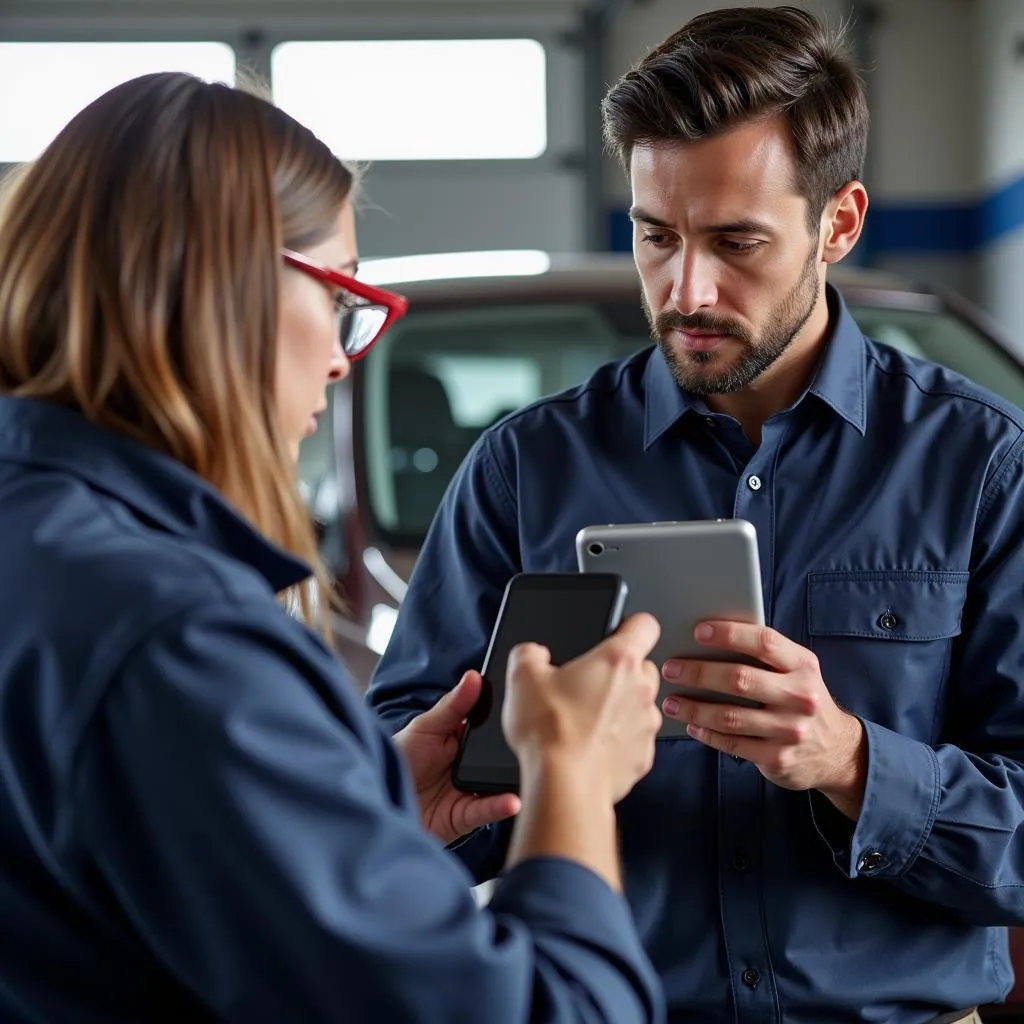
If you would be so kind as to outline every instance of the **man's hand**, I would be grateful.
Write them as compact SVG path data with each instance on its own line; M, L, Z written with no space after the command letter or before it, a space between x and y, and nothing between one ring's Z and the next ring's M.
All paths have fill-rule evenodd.
M756 700L765 706L758 709L694 700L676 694L663 702L665 715L688 724L687 733L706 745L752 762L770 782L791 790L817 789L850 819L857 820L862 803L867 765L866 741L861 721L838 706L823 683L816 655L772 629L754 625L720 621L699 624L694 637L703 645L750 656L768 667L760 668L738 663L670 659L663 668L664 679L671 684L684 684Z
M468 714L476 704L481 692L482 680L478 672L465 673L457 687L443 697L428 711L418 716L393 737L408 764L415 784L424 828L447 844L483 825L515 815L520 809L520 799L512 793L478 797L456 789L451 782L451 770Z

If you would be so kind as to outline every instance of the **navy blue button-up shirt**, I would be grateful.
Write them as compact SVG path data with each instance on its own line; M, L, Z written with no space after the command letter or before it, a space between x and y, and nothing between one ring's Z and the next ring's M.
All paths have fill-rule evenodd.
M320 640L283 610L274 592L308 576L308 568L266 542L205 482L167 457L92 426L71 410L8 396L0 404L0 1021L90 1024L148 1021L347 1022L366 1024L658 1023L664 1003L622 897L581 865L549 857L524 861L510 873L485 912L477 909L468 873L422 830L411 782L387 735Z
M833 697L865 721L870 764L862 812L855 827L818 794L786 791L765 781L756 768L686 738L659 740L654 768L619 808L628 895L642 936L665 984L671 1013L679 1021L804 1024L869 1020L916 1024L942 1012L1000 999L1012 985L1005 926L1024 917L1024 414L956 374L865 339L832 289L833 334L815 378L798 402L766 422L757 448L735 422L679 389L656 349L602 368L585 384L517 413L483 435L457 474L430 531L368 698L394 728L434 700L469 667L479 667L504 586L515 571L575 570L574 534L586 524L742 517L757 527L767 622L816 654ZM492 826L465 843L458 852L483 877L500 868L506 830Z

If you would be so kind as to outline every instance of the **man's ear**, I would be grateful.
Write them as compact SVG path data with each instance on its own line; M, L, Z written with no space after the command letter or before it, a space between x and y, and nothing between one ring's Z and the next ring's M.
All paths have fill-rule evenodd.
M851 181L838 190L828 202L822 215L822 260L828 264L840 262L853 248L862 231L868 206L868 195L861 181Z

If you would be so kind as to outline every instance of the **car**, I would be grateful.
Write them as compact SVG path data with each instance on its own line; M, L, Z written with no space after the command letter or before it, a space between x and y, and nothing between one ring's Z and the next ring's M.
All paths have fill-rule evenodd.
M335 387L327 414L300 452L300 483L318 533L322 558L337 582L337 606L330 616L334 642L359 685L364 687L388 641L418 550L451 477L479 435L506 415L539 398L581 382L599 365L651 344L633 260L625 254L553 255L532 251L430 255L364 263L364 279L397 289L410 300L409 312L377 344L368 359L355 363L350 378ZM861 328L873 339L947 365L1024 409L1024 349L978 309L959 296L878 271L838 265L829 274ZM1024 1020L1024 929L1011 932L1018 983L1006 1006L987 1010L985 1016Z
M651 344L635 268L629 255L552 256L529 252L439 255L364 262L363 278L402 291L410 301L410 311L377 344L367 360L354 363L351 376L332 390L332 400L316 434L305 442L300 453L300 483L320 538L321 555L337 581L340 607L332 619L336 643L360 685L365 685L388 640L412 565L448 482L477 437L504 416L533 401L584 380L599 365ZM1024 409L1024 352L979 310L960 298L884 273L839 265L829 273L861 328L874 339L950 366Z

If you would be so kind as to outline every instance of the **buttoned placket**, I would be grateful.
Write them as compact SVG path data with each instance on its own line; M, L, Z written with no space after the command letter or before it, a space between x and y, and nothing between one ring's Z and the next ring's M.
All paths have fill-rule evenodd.
M766 781L754 765L733 756L718 754L719 886L722 924L738 1024L763 1024L781 1021L769 950L760 857ZM784 416L765 425L758 449L740 432L738 423L718 431L719 438L727 444L738 470L732 515L752 522L757 532L765 611L770 623L774 546L775 465L786 428Z

